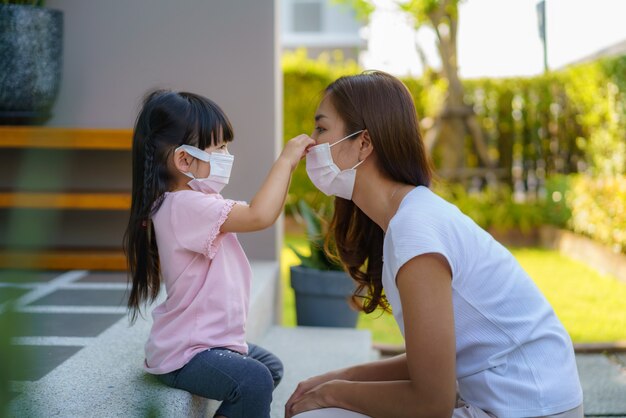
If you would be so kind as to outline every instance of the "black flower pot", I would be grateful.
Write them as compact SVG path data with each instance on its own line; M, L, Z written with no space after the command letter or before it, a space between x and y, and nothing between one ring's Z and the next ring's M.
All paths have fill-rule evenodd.
M290 268L291 278L291 285L295 292L297 324L301 326L348 327L355 328L358 318L358 312L350 307L348 300L356 288L354 281L344 271L325 271L299 266L295 266Z
M61 11L32 6L16 5L0 5L0 124L41 124L51 117L50 111L59 90L62 65L63 15Z

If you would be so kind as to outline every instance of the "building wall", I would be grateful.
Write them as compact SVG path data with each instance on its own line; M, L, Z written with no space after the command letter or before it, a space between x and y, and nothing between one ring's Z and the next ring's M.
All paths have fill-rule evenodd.
M312 58L316 58L323 52L338 50L342 51L345 58L357 60L359 56L359 51L367 45L359 32L364 23L359 21L356 17L355 11L348 5L334 3L330 0L282 0L281 5L281 24L282 46L284 51L290 51L303 47L307 49L307 55Z
M132 128L142 96L150 89L167 88L203 94L216 101L230 117L235 131L235 139L230 150L236 157L230 185L224 191L223 196L250 201L260 186L280 148L282 132L282 84L278 58L279 50L277 0L191 0L181 1L159 0L111 0L102 2L78 0L48 0L45 6L64 11L64 36L63 75L60 93L53 109L53 117L47 124L51 126L102 128ZM282 226L278 225L263 232L239 235L240 239L250 259L275 259L278 255L279 238ZM125 176L130 183L130 166L125 173L114 172L111 176Z

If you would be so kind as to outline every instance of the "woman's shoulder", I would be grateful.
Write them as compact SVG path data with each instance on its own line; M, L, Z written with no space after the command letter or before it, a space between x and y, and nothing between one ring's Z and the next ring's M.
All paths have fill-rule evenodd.
M394 217L396 219L407 221L411 219L428 218L438 219L442 217L450 210L455 207L439 196L430 189L424 186L418 186L409 192L402 201Z
M399 237L416 234L440 234L454 227L455 224L461 221L462 214L456 207L445 200L428 188L423 186L418 186L406 195L396 213L391 220L389 224L387 234Z

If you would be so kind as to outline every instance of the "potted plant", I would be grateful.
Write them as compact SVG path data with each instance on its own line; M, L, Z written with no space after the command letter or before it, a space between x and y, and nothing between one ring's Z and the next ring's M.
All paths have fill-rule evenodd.
M46 121L51 115L50 111L58 93L62 66L63 20L63 15L61 11L43 8L43 0L0 0L0 125L19 124L40 124Z
M324 250L324 237L326 221L324 217L328 214L324 206L319 211L315 211L303 200L299 200L298 205L298 212L306 227L307 238L310 250L310 255L304 255L293 246L289 246L301 261L301 265L290 267L291 285L295 292L297 324L303 326L350 327L355 327L358 319L358 312L351 308L349 301L356 287L355 283L343 269L341 265L328 257Z

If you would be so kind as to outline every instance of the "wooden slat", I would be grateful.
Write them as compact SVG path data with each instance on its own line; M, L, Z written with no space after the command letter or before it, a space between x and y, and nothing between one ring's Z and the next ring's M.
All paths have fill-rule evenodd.
M90 210L126 210L130 208L131 196L129 193L38 193L16 192L0 192L0 208L23 208L46 209L67 209Z
M127 270L126 259L122 251L87 250L83 251L78 250L30 252L28 251L10 251L0 251L0 268L9 269L52 270L66 270L77 269L119 271Z
M7 126L0 126L0 148L38 148L61 149L90 149L113 150L130 150L132 145L132 129L92 129L37 127Z

